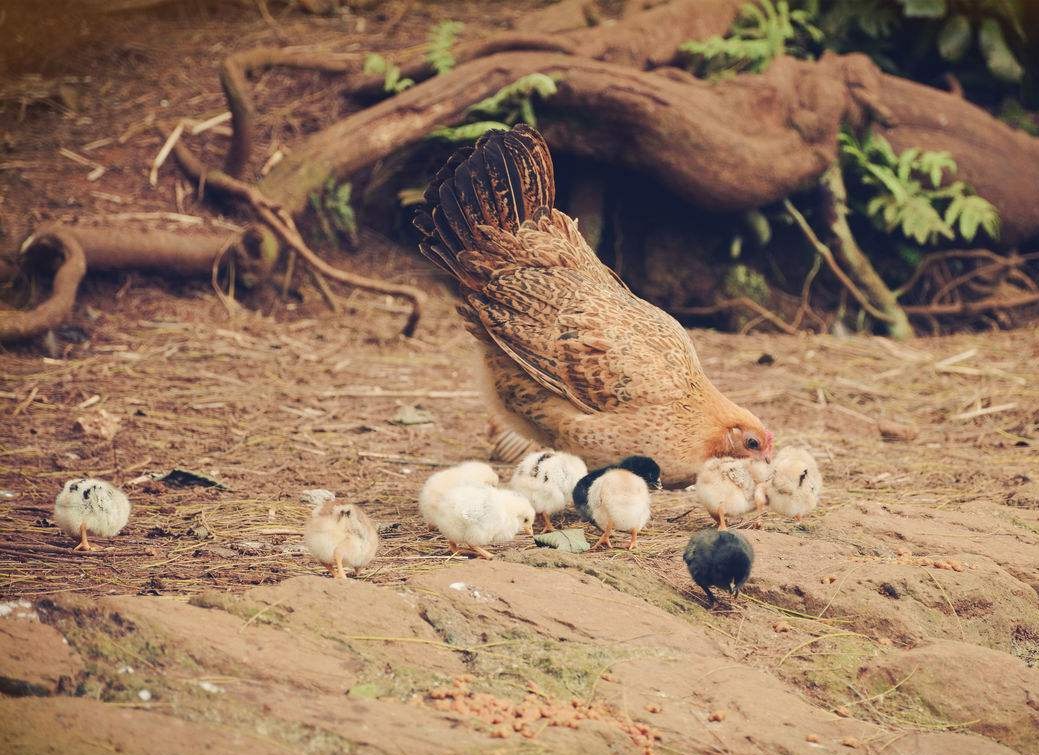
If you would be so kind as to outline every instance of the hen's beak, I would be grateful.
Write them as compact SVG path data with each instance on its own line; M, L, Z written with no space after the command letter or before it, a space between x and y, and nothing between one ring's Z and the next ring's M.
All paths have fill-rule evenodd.
M739 596L739 592L740 590L739 585L732 581L729 588L730 593L734 598Z
M663 486L662 482L659 478L652 487L656 490L662 490Z

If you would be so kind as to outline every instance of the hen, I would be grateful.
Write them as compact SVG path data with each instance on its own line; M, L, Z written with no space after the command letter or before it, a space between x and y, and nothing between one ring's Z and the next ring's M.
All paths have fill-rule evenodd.
M597 257L578 232L576 222L554 208L554 172L547 145L537 131L522 124L509 131L492 132L454 154L433 179L425 195L426 207L415 216L423 254L457 281L462 317L483 346L488 400L514 431L543 445L577 454L594 467L636 453L657 459L668 486L689 484L706 458L727 456L769 459L773 438L756 416L724 397L705 375L687 333L671 316L636 296Z

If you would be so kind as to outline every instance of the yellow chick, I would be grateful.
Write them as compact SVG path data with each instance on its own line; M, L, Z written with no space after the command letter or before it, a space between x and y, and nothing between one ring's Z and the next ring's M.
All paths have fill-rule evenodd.
M341 579L345 578L343 567L344 562L354 570L355 576L373 560L379 546L379 539L376 528L362 509L356 505L347 503L336 503L333 497L325 500L315 508L304 528L304 543L312 555L327 568L334 578Z
M815 509L818 505L822 490L823 482L816 460L807 450L800 448L784 448L777 454L773 467L773 472L765 487L765 491L770 508L791 517L800 522L803 516Z
M763 462L749 459L716 458L707 460L698 474L695 489L696 495L716 522L720 531L727 528L726 517L739 516L756 508L760 516L763 512L766 501L765 485L770 476L770 467Z
M614 529L631 533L626 549L631 550L636 546L638 532L645 526L650 517L650 498L649 487L643 478L625 469L615 468L604 473L593 482L588 493L588 507L593 520L599 526L603 533L592 549L603 546L612 548L611 535Z
M570 454L548 450L529 453L517 466L509 483L510 488L528 498L535 512L540 515L543 521L543 531L550 531L554 529L550 516L561 511L572 501L575 486L588 472L586 465L580 458Z
M69 480L55 499L54 521L63 532L71 537L80 537L73 551L88 551L101 549L88 541L88 533L103 537L110 537L119 533L128 522L131 506L127 496L116 487L102 480L86 478Z

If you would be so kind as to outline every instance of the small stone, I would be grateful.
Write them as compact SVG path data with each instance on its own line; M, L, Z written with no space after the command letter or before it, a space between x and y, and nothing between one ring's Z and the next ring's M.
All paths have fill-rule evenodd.
M821 580L823 584L831 584L837 581L836 575L826 575Z
M152 695L150 691L146 689L142 689L138 691L138 696L141 701L147 702L152 699Z
M708 722L721 722L725 720L726 716L726 711L719 709L711 712L708 718Z
M820 737L815 734L809 734L805 737L806 742L813 743L820 743Z
M880 435L883 440L892 442L905 441L912 441L917 437L919 433L918 429L912 426L884 420L877 421L877 428Z
M884 637L878 639L880 645L886 646L890 646L893 644L891 639Z
M645 706L646 711L650 713L661 713L662 711L661 706L654 704L649 704Z
M778 621L773 624L772 628L774 632L781 633L792 631L793 627L789 623L785 621Z
M851 715L849 709L845 706L838 706L835 710L836 714L841 717L848 717Z
M850 736L841 739L841 744L846 747L853 749L859 749L861 746L861 742L857 738Z

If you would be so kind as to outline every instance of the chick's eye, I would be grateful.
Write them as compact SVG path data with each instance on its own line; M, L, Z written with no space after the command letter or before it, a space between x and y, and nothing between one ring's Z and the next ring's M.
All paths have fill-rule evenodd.
M746 440L745 445L747 449L752 450L758 450L760 447L760 442L755 437L751 437Z

